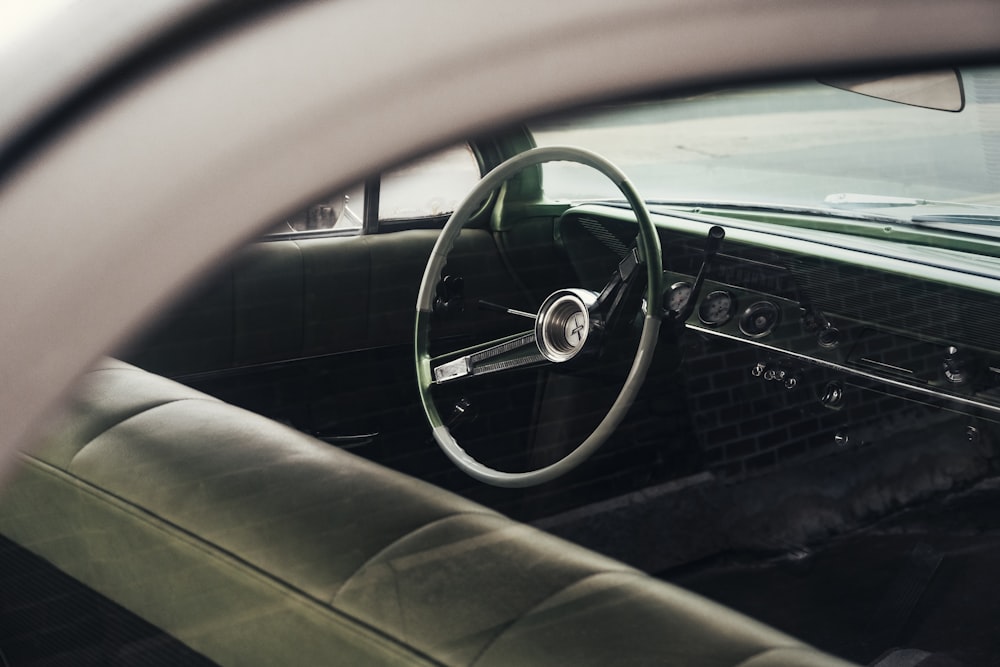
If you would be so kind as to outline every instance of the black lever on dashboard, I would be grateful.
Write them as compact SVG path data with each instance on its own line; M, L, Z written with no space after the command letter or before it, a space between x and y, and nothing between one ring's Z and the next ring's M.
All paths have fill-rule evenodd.
M680 311L670 311L667 316L674 321L682 323L686 321L693 311L700 295L707 273L714 258L721 246L726 234L725 229L717 225L710 228L706 240L702 263L695 281L685 305Z

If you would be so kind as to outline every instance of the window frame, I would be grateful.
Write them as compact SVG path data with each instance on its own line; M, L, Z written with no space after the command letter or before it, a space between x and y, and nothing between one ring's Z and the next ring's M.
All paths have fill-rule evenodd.
M349 237L381 234L413 229L441 229L450 217L451 211L444 214L413 218L383 219L379 216L379 209L382 179L390 170L383 170L364 182L364 197L361 227L346 229L325 229L294 231L274 231L265 233L260 240L265 241L277 241L340 237ZM465 140L426 154L430 155L461 146L467 147L471 153L479 178L502 161L503 156L496 140L487 140L485 148L477 140Z

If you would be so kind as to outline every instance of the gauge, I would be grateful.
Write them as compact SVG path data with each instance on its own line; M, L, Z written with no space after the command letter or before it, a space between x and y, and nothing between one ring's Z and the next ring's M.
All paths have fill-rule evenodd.
M841 339L840 331L836 328L828 325L817 334L817 341L820 346L826 349L832 349L839 346Z
M704 323L711 326L719 326L726 323L731 319L735 305L734 297L730 293L720 290L709 293L702 301L698 311L700 320Z
M687 305L692 291L692 284L685 282L678 282L671 286L664 296L664 309L669 313L681 313Z
M743 312L739 322L740 330L745 334L753 338L759 338L767 335L773 330L780 320L780 310L775 304L769 301L760 301L754 303Z

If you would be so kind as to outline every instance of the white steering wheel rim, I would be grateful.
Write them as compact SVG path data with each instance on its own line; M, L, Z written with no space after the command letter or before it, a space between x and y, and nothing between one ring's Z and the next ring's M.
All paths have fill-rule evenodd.
M486 174L451 215L432 250L421 281L417 303L415 342L415 358L420 398L435 440L451 461L467 474L478 480L491 485L510 488L531 486L547 482L568 472L590 457L610 436L624 418L645 378L658 339L660 323L659 307L648 307L636 354L623 386L608 412L591 434L569 454L548 466L524 472L503 472L485 465L468 454L458 443L444 424L430 394L432 378L429 349L429 324L438 281L453 245L464 225L488 195L516 173L527 167L551 161L569 161L592 167L612 180L632 207L639 225L638 241L640 257L647 272L646 299L647 304L659 304L661 299L662 259L659 240L645 204L625 174L606 158L585 149L565 146L549 146L532 149L510 158Z

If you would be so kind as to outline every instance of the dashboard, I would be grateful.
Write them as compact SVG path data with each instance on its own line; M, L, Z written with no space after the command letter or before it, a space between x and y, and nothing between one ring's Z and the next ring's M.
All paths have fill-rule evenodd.
M699 214L670 212L653 215L661 236L664 260L662 308L665 314L680 313L695 298L676 338L683 352L685 395L708 467L730 479L753 475L795 458L816 457L841 450L921 437L937 437L985 446L1000 422L1000 313L996 307L1000 293L1000 271L991 276L982 257L963 264L961 254L802 230L792 230ZM614 254L631 234L628 210L586 205L569 210L560 222L560 233L569 246L588 236ZM702 288L696 296L691 292L705 258L705 240L710 225L722 225L728 236L708 267Z

